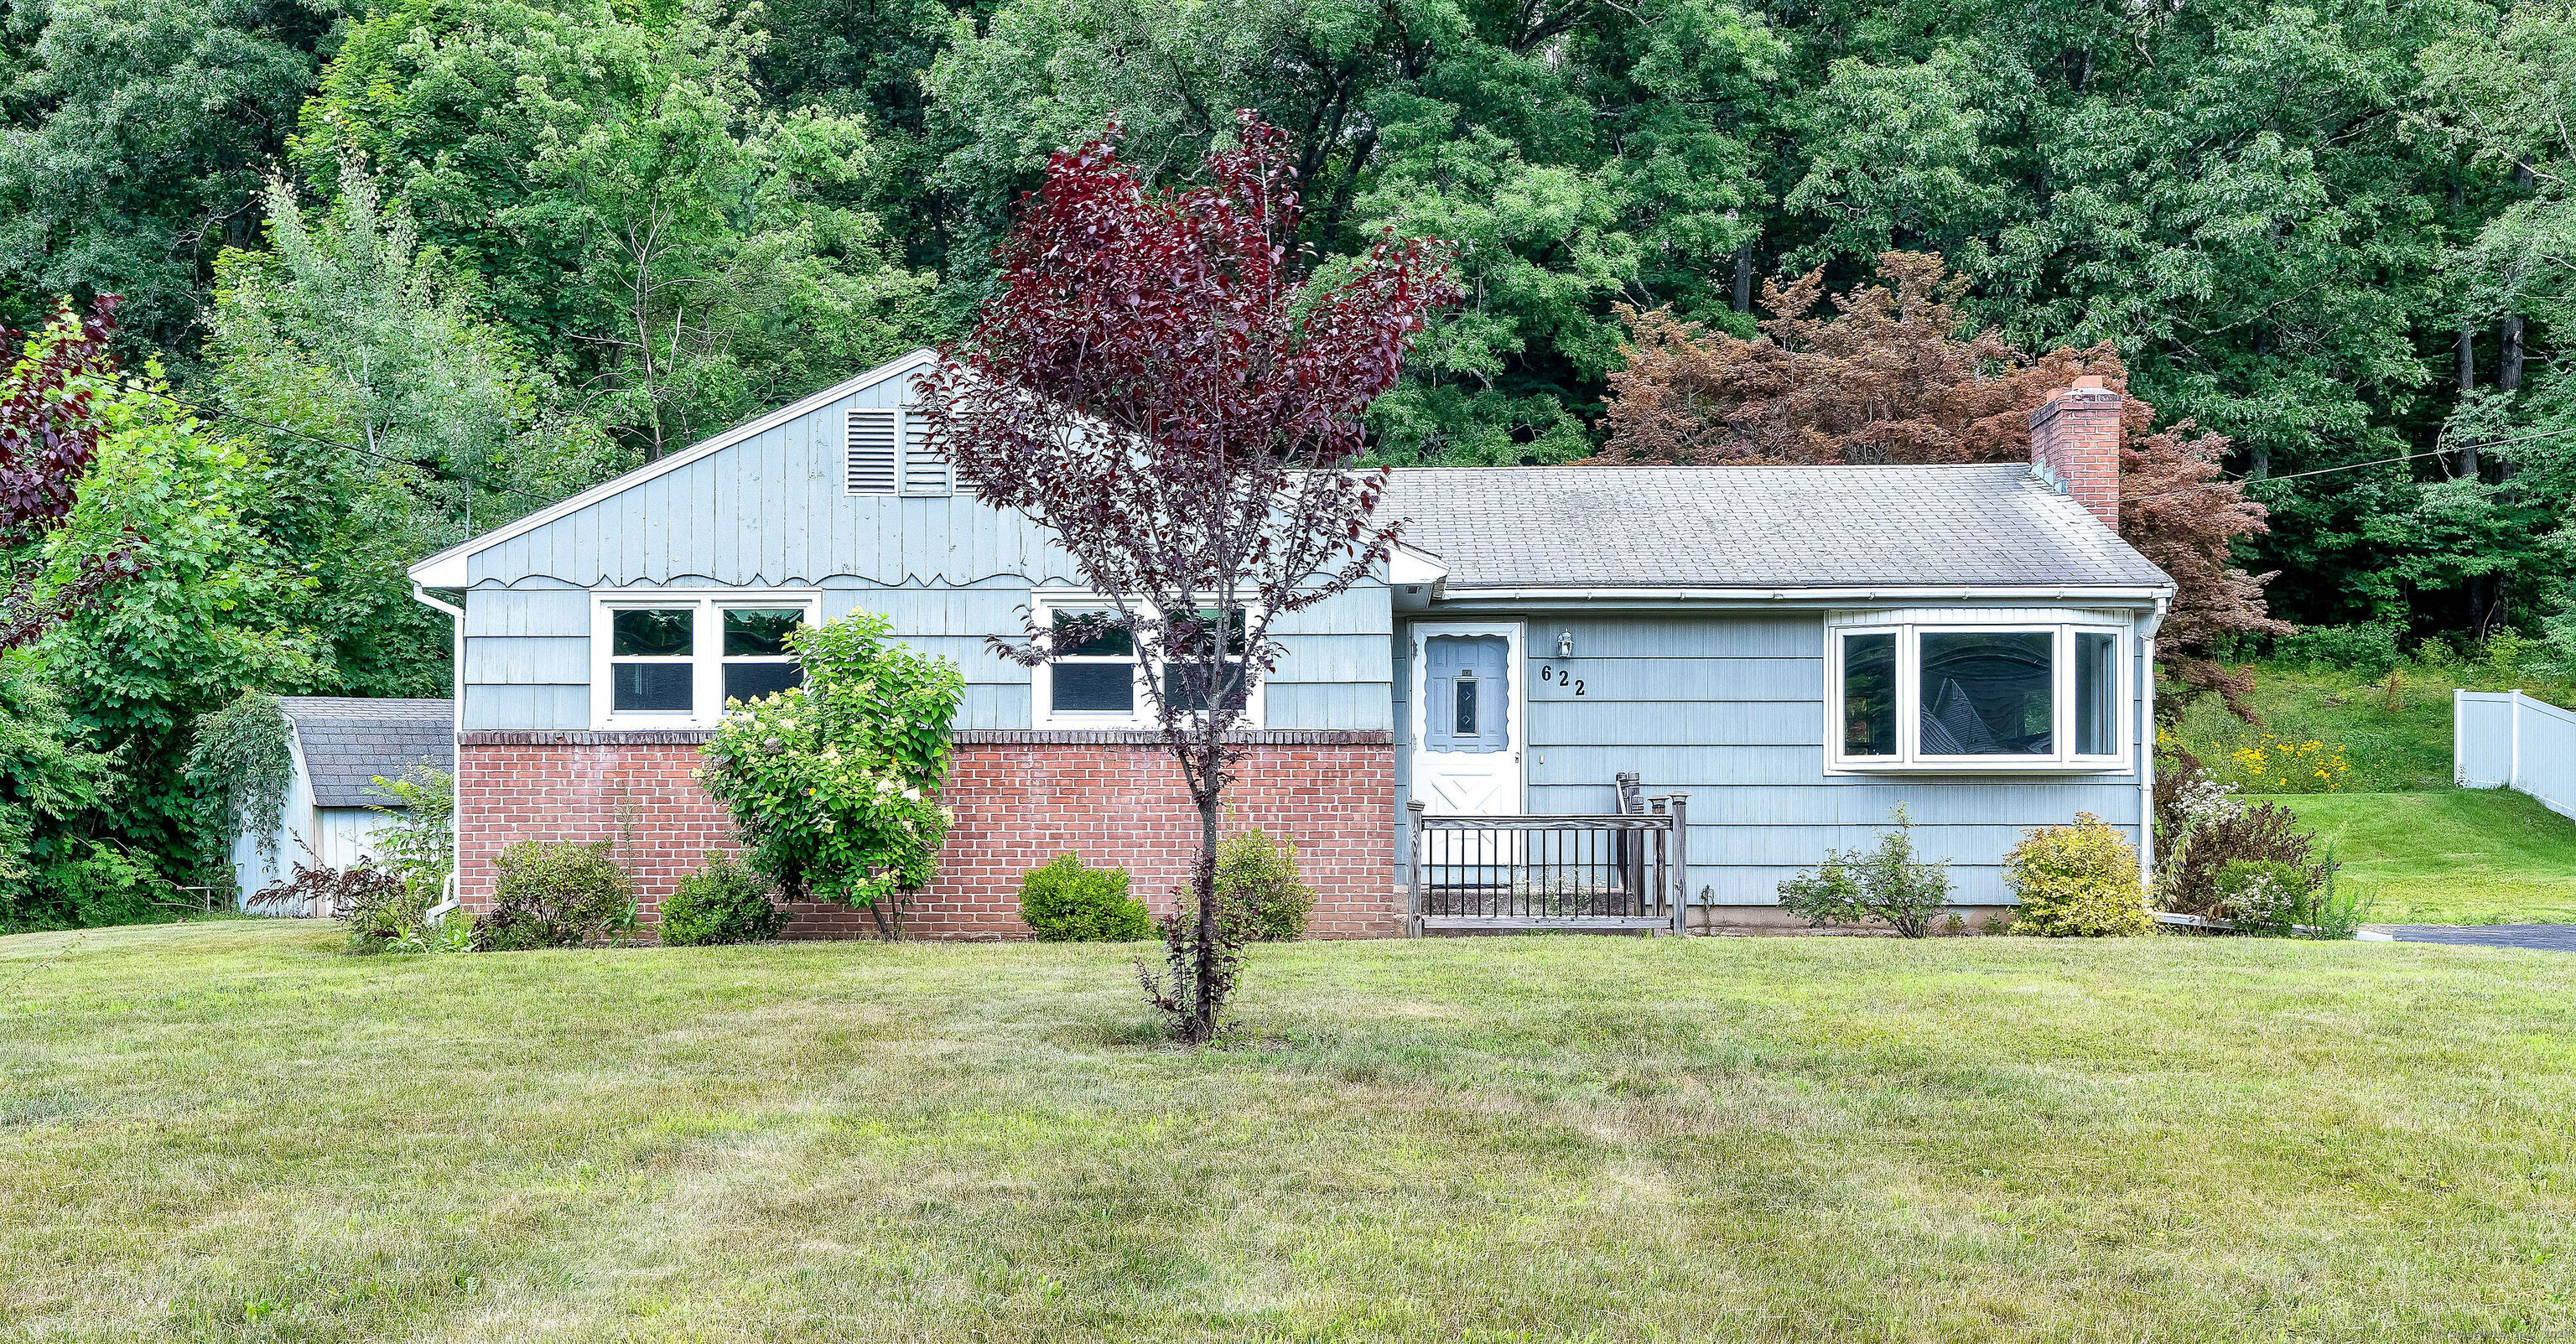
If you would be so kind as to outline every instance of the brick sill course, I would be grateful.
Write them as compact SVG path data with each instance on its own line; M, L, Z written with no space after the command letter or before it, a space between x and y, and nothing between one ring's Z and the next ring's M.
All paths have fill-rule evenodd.
M624 730L487 730L459 732L457 742L467 746L697 745L712 738L712 729L628 729ZM1163 746L1161 734L1151 730L1050 730L954 730L950 736L955 745L1102 745ZM1253 746L1392 745L1392 734L1382 730L1250 730L1228 733L1228 741Z

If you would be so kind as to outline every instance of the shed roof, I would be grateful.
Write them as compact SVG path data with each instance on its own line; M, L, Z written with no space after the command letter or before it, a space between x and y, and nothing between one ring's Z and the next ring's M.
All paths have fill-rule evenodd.
M2079 504L2038 479L2027 465L1421 468L1392 472L1387 511L1407 519L1404 542L1442 558L1453 597L1484 588L1994 587L2161 588L2172 581Z
M293 724L308 768L315 805L322 807L396 806L395 801L373 790L372 781L378 776L396 780L419 767L452 772L455 761L453 701L445 699L314 697L278 697L278 704Z

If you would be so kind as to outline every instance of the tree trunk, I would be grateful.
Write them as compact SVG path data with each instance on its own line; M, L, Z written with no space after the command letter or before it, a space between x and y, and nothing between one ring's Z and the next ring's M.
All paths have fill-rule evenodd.
M2455 380L2456 404L2465 404L2475 389L2474 326L2464 321L2457 331ZM2478 447L2473 437L2459 448L2458 473L2463 478L2476 479L2480 469Z
M1752 243L1749 239L1737 248L1733 281L1732 306L1734 312L1745 313L1750 312L1753 274Z
M2500 574L2480 576L2472 580L2473 624L2470 632L2474 640L2482 643L2501 627L2507 607L2508 577Z
M2455 366L2455 406L2465 405L2475 389L2475 327L2464 317L2457 330ZM2473 480L2478 478L2480 467L2476 441L2472 438L2460 445L2457 472L2463 478ZM2456 180L2450 186L2450 204L2454 211L2462 210L2464 203L2464 186Z
M2519 313L2506 313L2499 323L2500 350L2497 383L2499 390L2509 395L2517 391L2522 380L2525 361L2525 317ZM2516 190L2527 194L2533 186L2533 172L2528 164L2517 163L2511 179Z
M1212 787L1197 798L1202 845L1193 869L1193 885L1197 906L1194 986L1188 1034L1192 1044L1205 1043L1215 1038L1221 1003L1218 914L1215 885L1216 856L1219 834L1221 798Z

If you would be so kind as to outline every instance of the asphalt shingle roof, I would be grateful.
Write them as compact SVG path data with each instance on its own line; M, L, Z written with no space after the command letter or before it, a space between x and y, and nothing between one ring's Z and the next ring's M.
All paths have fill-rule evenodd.
M294 725L306 762L317 807L394 806L393 801L372 789L373 778L399 779L420 766L452 772L455 761L453 702L447 699L386 699L327 697L279 697L279 705Z
M1746 587L1972 585L2154 586L2170 580L2080 505L2037 479L2026 464L1939 466L1524 467L1407 469L1393 472L1386 512L1408 519L1402 541L1439 557L1449 569L1448 591L1522 587Z

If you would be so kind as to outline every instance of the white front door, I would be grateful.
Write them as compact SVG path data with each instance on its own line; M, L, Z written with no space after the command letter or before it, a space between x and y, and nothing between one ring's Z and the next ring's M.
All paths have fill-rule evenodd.
M1491 816L1523 812L1521 634L1519 623L1417 623L1413 628L1413 721L1412 790L1431 816Z

